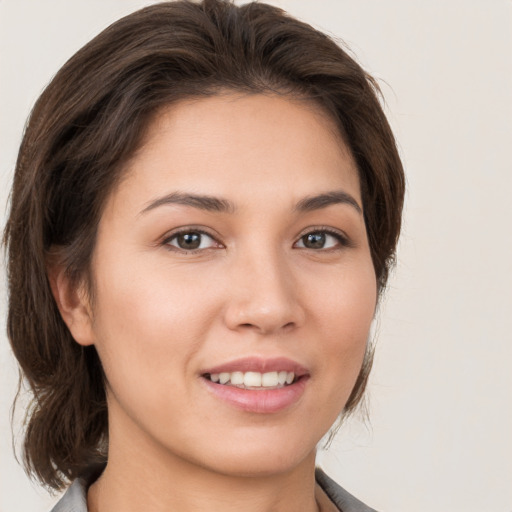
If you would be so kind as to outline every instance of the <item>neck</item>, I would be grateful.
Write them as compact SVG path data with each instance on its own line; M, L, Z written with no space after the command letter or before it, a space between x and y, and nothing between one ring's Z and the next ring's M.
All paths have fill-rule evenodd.
M99 479L91 485L88 494L88 512L102 512L110 510L122 510L129 512L142 510L187 512L200 510L205 512L222 510L226 512L243 510L247 512L282 512L292 510L300 510L306 512L318 512L318 507L315 498L315 452L311 453L297 465L290 469L276 473L268 472L264 474L245 475L221 473L191 462L169 453L162 447L152 446L150 442L136 444L116 441L116 436L112 436L110 440L108 464Z

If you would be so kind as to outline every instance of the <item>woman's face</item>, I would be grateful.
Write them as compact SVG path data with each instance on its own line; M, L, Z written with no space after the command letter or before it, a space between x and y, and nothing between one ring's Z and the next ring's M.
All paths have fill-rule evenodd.
M125 177L108 200L100 224L92 266L95 296L89 332L79 340L97 347L107 379L111 450L119 446L170 460L179 460L223 473L253 475L288 470L307 458L343 409L361 366L376 302L376 282L365 229L358 176L353 159L337 135L335 125L312 104L268 95L227 95L184 101L163 111L152 124L143 145L128 165Z

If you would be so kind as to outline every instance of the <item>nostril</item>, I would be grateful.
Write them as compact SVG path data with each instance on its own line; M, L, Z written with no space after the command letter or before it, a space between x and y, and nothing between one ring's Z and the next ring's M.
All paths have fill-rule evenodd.
M302 324L304 313L299 303L292 298L278 301L274 301L269 298L252 296L250 297L234 298L230 300L224 313L224 321L228 328L232 330L237 330L248 332L253 330L261 334L267 334L281 332L290 332Z
M267 333L272 332L276 330L276 328L272 327L273 328L263 327L259 327L258 325L251 323L242 323L238 326L241 328L250 329L255 329L259 331ZM292 330L296 324L294 323L296 322L287 322L287 323L281 326L280 329L284 331Z

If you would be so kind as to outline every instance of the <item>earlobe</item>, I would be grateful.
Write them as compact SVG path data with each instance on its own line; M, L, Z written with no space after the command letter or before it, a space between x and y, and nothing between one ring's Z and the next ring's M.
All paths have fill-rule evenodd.
M81 345L86 346L94 344L95 340L93 329L92 314L89 298L85 288L85 284L82 279L78 284L74 284L62 266L51 266L48 270L48 276L52 292L62 318L66 324L76 342Z

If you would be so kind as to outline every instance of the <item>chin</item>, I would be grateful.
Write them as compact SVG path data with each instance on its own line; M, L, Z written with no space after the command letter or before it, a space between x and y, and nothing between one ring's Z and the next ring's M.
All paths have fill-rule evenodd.
M316 442L304 439L294 439L290 436L271 439L267 436L262 436L258 439L253 436L248 436L246 440L236 440L232 439L228 446L217 445L220 449L213 452L209 449L202 452L199 462L205 469L213 469L216 473L233 476L246 477L265 477L290 472L308 460L314 465Z

